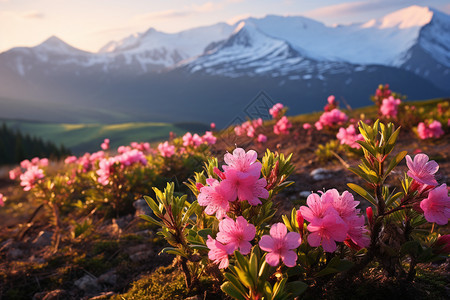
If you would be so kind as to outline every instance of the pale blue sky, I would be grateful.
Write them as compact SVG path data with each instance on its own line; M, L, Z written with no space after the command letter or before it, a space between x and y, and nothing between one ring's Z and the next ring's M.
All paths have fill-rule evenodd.
M398 0L362 0L356 1L332 0L218 0L117 0L0 0L0 52L16 46L34 46L54 34L77 48L94 52L111 40L118 40L133 33L145 31L150 27L167 32L174 32L202 25L209 25L222 21L232 23L247 16L261 17L268 14L291 15L303 15L323 22L328 25L361 22L380 17L395 10L412 5L431 6L450 14L450 2L446 0L426 0L420 1Z

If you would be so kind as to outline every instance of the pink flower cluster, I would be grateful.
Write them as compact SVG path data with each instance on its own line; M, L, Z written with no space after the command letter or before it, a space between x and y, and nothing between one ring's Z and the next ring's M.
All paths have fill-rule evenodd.
M351 147L351 148L360 149L361 147L357 142L358 140L363 141L364 139L362 135L362 134L356 132L356 128L352 123L349 127L345 128L341 127L338 132L336 137L340 142L340 144L345 144Z
M354 200L353 195L345 190L341 196L336 189L331 189L320 195L313 192L307 199L307 206L300 207L300 211L303 217L310 223L307 228L310 232L307 239L309 244L314 247L321 245L326 252L334 252L336 249L336 242L342 242L348 239L360 247L367 247L369 243L367 234L367 230L364 225L364 218L356 208L359 202Z
M320 117L318 121L314 124L317 130L322 130L324 126L333 127L331 126L337 125L341 125L345 123L348 119L347 115L343 112L336 108L328 112L324 112Z
M382 115L388 118L395 118L397 115L398 111L398 107L401 103L401 99L396 99L392 96L389 96L389 98L383 99L382 104L380 108L380 111Z
M105 151L109 149L110 145L110 139L106 139L108 138L104 139L104 141L101 145L101 149L105 150Z
M22 161L20 164L20 167L17 167L9 171L9 176L11 180L21 179L21 186L23 186L25 191L29 191L34 187L38 180L44 178L44 174L41 168L48 166L49 162L47 158L42 158L34 157L31 161L27 159Z
M110 178L114 171L114 166L115 164L119 165L121 169L125 168L138 163L144 166L147 165L147 160L143 152L136 149L132 149L128 147L125 151L113 157L104 157L100 159L96 173L98 177L97 181L103 185L108 185L110 182Z
M263 122L261 118L260 118L250 121L251 120L244 122L241 126L237 125L234 129L235 133L237 136L241 136L245 134L249 137L255 137L256 133L256 129L262 126Z
M424 213L425 219L429 222L434 222L440 225L446 225L450 216L450 198L448 195L448 191L446 183L436 188L438 184L434 176L434 174L438 171L439 167L435 161L429 161L429 157L425 154L418 154L414 157L414 161L409 155L406 156L406 160L408 168L407 175L412 178L418 187L417 190L421 193L425 194L426 198L420 202L420 207Z
M213 135L211 131L206 131L204 135L202 137L195 133L193 136L190 132L187 132L182 138L184 147L188 147L191 146L195 148L199 146L204 143L206 143L210 145L216 143L217 138Z
M292 126L292 125L286 116L284 116L279 120L278 120L273 129L274 133L278 135L283 134L289 134L289 130Z
M280 113L283 109L284 108L283 104L279 103L276 103L273 107L269 109L269 114L275 119L277 119L278 118Z
M24 187L24 191L28 191L30 190L34 187L38 180L44 178L44 174L42 169L35 165L31 165L24 173L20 175L20 179L21 181L20 185Z
M168 141L163 142L165 143L160 143L158 146L158 151L160 152L161 156L169 158L170 157L175 154L175 147L174 145L170 145Z
M4 200L5 198L3 194L1 192L0 194L0 206L3 207L4 205Z
M206 206L205 213L211 215L215 214L218 219L223 219L230 208L229 202L233 202L237 199L240 201L246 201L252 205L257 205L261 204L260 198L267 199L270 193L265 189L267 184L266 179L260 177L262 165L257 160L257 153L251 150L246 153L243 148L238 148L233 151L233 154L227 153L224 157L225 165L223 165L224 173L217 169L216 171L219 175L221 181L211 178L207 179L207 186L200 187L200 193L198 196L198 203L202 206Z
M255 238L256 231L255 226L247 222L245 218L241 216L237 216L236 221L227 217L219 222L219 231L215 240L208 236L207 245L210 250L208 254L209 259L220 265L219 268L227 268L229 264L228 255L231 255L235 250L239 250L244 255L249 254L252 246L250 242Z
M427 125L423 122L419 122L417 129L418 134L421 139L438 138L445 134L442 128L442 124L438 121L437 120L433 120L429 125Z

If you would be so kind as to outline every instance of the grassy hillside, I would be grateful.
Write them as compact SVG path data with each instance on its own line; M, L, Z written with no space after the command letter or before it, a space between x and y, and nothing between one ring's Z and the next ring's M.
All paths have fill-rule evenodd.
M121 145L126 145L133 141L152 142L160 141L168 138L171 131L178 135L183 135L186 131L203 132L209 128L206 125L193 123L181 123L177 124L144 122L138 123L104 124L72 124L35 122L19 120L4 120L8 127L15 129L19 129L22 133L44 138L57 144L62 144L77 154L87 151L89 152L99 150L101 142L106 138L110 138L112 149Z

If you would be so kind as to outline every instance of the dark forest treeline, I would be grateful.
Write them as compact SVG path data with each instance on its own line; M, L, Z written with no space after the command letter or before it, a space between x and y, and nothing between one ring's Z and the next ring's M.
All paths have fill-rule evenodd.
M42 140L41 138L31 137L27 134L23 135L20 131L16 131L9 128L4 123L0 128L0 165L5 164L11 164L18 163L25 159L30 159L36 157L45 158L43 157L59 159L70 154L70 151L62 145L58 147L58 146L51 142Z

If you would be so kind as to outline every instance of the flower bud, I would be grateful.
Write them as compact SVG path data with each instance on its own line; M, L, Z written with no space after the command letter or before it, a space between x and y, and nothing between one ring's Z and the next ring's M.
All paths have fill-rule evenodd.
M297 210L296 215L296 219L299 229L299 233L300 233L302 240L303 238L303 229L304 219L302 215L300 210Z
M440 236L432 246L433 249L435 253L442 254L446 254L446 255L450 254L450 234L445 235L441 236Z
M368 220L368 222L371 228L373 225L373 213L372 206L371 208L370 206L366 208L366 213Z

